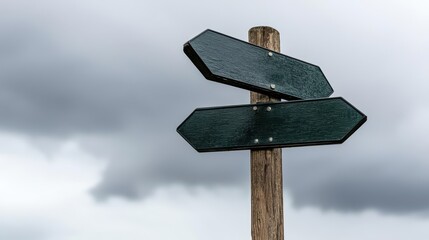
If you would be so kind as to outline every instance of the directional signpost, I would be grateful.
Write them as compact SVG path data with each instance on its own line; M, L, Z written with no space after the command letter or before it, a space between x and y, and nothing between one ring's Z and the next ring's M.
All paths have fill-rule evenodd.
M324 99L271 103L208 108L198 108L176 129L184 139L199 152L270 148L303 146L329 144L342 143L358 128L366 121L366 116L347 102L342 98L328 98Z
M252 240L283 240L283 215L281 153L281 147L291 147L342 143L356 131L368 119L365 115L341 97L327 98L334 92L326 78L318 66L275 52L279 50L279 34L275 29L268 27L254 27L249 32L251 42L268 48L264 48L209 30L203 32L184 45L184 51L206 79L250 90L256 93L251 93L252 104L206 108L198 108L177 128L177 132L198 152L208 152L251 149L252 214ZM277 98L295 101L281 102L269 102Z
M334 91L319 67L291 57L233 38L211 30L207 30L202 33L184 45L184 52L207 79L214 81L289 100L318 98L329 97Z

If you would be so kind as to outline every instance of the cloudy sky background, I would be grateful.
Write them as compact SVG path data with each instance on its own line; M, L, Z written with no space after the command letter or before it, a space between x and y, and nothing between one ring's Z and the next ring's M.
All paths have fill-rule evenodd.
M197 107L242 104L249 102L249 92L205 80L181 50L185 42L208 28L245 40L250 27L268 24L280 31L282 53L319 65L334 88L334 96L342 96L367 115L369 120L343 145L283 149L285 197L285 230L287 239L399 239L427 240L429 233L429 154L427 137L429 133L429 74L426 69L429 64L429 3L423 0L401 1L250 1L218 1L54 0L0 0L0 239L26 240L159 239L250 239L250 176L248 151L210 153L198 154L174 130Z

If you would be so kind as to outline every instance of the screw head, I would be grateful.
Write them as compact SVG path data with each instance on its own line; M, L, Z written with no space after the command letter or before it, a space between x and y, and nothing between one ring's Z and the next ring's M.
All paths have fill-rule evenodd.
M268 56L271 56L269 57L273 56L273 53L272 52L268 52Z
M254 141L255 144L259 143L259 141L260 140L256 139Z
M257 106L253 106L253 110L256 111L257 110Z
M272 109L269 105L266 110L269 111L273 110Z
M275 84L270 84L270 88L274 90L276 86Z
M274 141L273 140L272 136L271 138L270 136L268 140L270 141L268 142L270 142Z

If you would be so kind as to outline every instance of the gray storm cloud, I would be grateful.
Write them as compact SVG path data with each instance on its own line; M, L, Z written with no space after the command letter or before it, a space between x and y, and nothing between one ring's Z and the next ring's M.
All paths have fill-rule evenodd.
M246 103L249 99L246 91L206 81L181 51L183 43L208 27L243 39L254 21L251 14L243 14L241 22L232 27L230 23L235 14L227 12L221 21L207 10L192 16L188 10L167 9L161 4L139 3L135 9L132 1L127 1L114 8L93 8L80 1L74 3L43 1L33 8L26 8L23 1L9 1L0 4L2 18L8 20L0 23L0 123L1 130L25 134L32 138L49 138L58 141L76 137L89 152L108 159L109 163L102 180L91 192L97 199L105 200L114 195L136 200L146 196L162 185L181 184L191 186L216 186L235 185L246 188L249 177L248 152L198 154L179 137L174 128L196 107ZM344 7L345 13L328 16L313 9L298 14L305 6L289 3L288 14L274 12L279 16L289 16L269 21L282 32L283 53L320 65L335 90L334 96L343 96L368 115L368 122L342 146L285 149L285 186L296 206L310 206L343 211L356 211L371 209L392 213L409 213L429 210L429 163L425 162L428 151L424 143L429 129L419 119L429 119L428 97L425 91L429 86L426 73L429 35L427 19L417 14L415 18L399 21L389 12L381 16L366 10L357 11ZM159 27L153 26L148 19L155 19ZM232 9L236 9L243 4L234 3ZM248 7L249 12L257 8Z

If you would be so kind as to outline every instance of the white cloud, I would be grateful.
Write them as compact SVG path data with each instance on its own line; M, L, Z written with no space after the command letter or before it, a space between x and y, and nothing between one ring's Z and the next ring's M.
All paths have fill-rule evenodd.
M234 190L206 190L201 188L190 191L183 187L175 186L158 190L149 198L144 201L129 202L122 199L113 199L100 205L89 194L89 190L100 181L105 162L82 151L78 144L71 140L61 144L58 150L47 155L24 138L16 135L2 133L0 137L0 205L0 235L12 239L53 239L58 240L123 239L202 239L209 230L222 226L226 229L222 232L213 232L209 239L217 239L233 236L238 239L247 232L247 226L234 223L246 221L249 216L247 207L242 205L242 192Z
M4 208L3 210L16 212L25 212L29 208L34 209L48 207L52 207L53 204L70 201L84 190L89 190L90 186L95 184L102 179L94 174L104 168L104 163L96 159L84 152L80 149L78 143L71 141L63 143L51 156L47 156L36 148L25 138L20 137L10 134L1 134L0 139L0 183L0 207Z
M72 140L62 143L60 149L49 156L40 151L20 136L2 133L0 137L0 195L0 237L5 239L34 240L88 240L99 239L112 240L117 239L138 240L143 239L160 240L175 239L198 240L237 239L250 240L250 195L248 189L228 188L188 188L177 185L159 188L148 199L137 201L127 201L123 199L113 198L101 204L94 201L88 194L88 190L100 180L105 162L82 151L77 143ZM354 214L321 211L316 208L294 208L287 192L285 198L285 229L286 239L327 240L342 238L353 240L376 240L383 239L400 240L405 239L426 240L429 233L429 220L425 218L387 216L371 211Z

